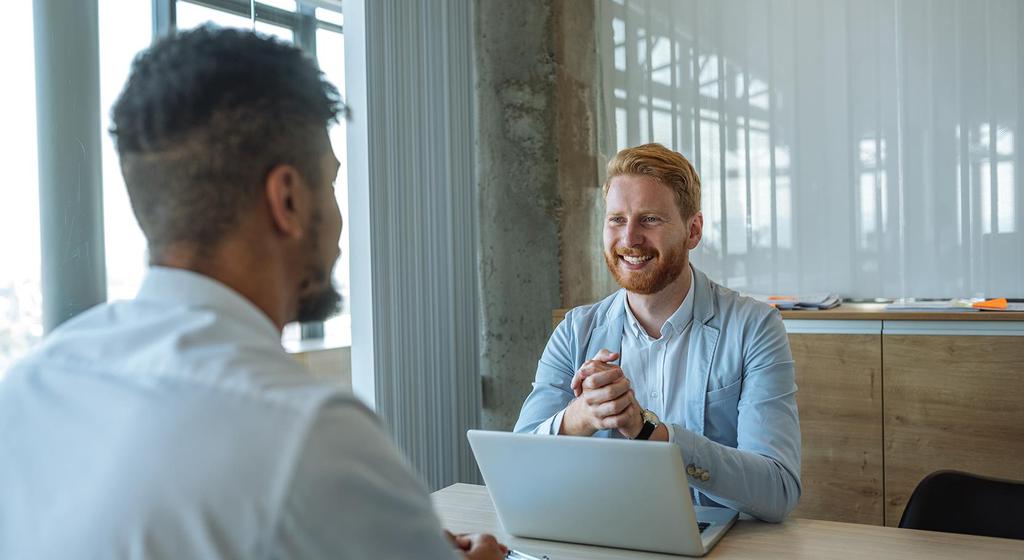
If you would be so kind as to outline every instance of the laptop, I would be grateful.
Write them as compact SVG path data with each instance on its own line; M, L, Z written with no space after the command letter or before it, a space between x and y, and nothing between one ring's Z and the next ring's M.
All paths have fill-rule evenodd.
M506 532L514 536L701 557L711 549L736 520L738 514L733 510L693 505L680 448L672 443L468 430L467 436L501 523Z

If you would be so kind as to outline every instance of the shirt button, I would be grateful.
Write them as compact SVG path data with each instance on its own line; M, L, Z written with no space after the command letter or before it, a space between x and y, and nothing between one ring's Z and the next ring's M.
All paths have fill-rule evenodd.
M650 395L652 399L653 398L656 399L659 397L659 393L656 391L652 391Z

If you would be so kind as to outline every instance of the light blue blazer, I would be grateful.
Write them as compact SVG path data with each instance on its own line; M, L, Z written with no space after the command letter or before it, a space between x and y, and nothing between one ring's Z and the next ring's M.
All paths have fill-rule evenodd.
M766 521L779 522L797 505L801 492L800 472L801 444L797 406L794 365L781 315L773 308L714 283L694 267L694 313L686 364L682 364L685 410L666 413L686 465L694 465L696 476L691 472L689 478L696 502L705 505L723 505ZM603 348L616 352L620 351L625 317L623 289L599 302L571 309L550 338L539 363L533 389L524 404L514 431L548 433L551 418L567 406L574 396L569 384L576 370ZM599 437L621 437L615 429L595 433ZM702 480L701 471L709 473L708 481Z

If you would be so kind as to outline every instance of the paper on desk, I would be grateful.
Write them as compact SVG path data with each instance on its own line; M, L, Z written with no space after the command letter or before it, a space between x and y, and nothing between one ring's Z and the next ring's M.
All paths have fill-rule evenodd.
M893 311L920 311L943 312L975 312L979 310L973 307L974 300L963 298L939 299L927 299L901 298L886 306L886 310Z
M794 295L774 295L746 294L754 299L771 305L781 310L820 310L833 308L840 305L840 299L838 295L834 293L818 293L816 294Z

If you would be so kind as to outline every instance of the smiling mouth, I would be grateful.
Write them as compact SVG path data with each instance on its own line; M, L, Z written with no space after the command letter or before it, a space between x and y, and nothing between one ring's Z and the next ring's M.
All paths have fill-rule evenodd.
M617 255L627 270L639 270L645 267L647 263L654 259L654 255L650 254L646 255L631 255L619 254Z
M619 255L623 260L629 264L634 265L641 265L647 262L654 257L650 255L644 256L637 256Z

